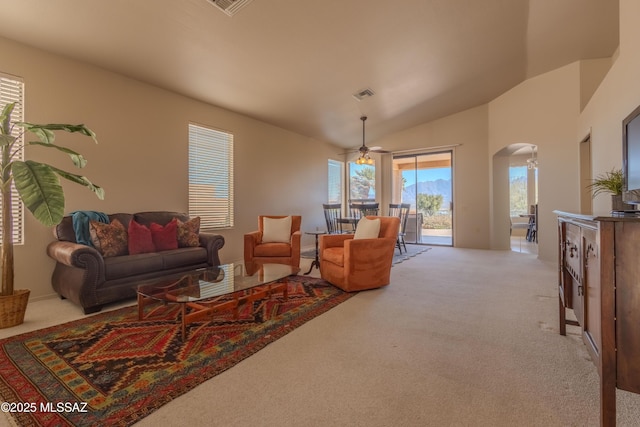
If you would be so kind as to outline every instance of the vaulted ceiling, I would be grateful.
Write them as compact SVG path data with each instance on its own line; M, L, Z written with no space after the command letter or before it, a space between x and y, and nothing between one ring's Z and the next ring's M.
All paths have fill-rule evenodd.
M527 79L578 60L612 56L618 45L618 0L406 0L399 2L376 0L254 0L230 18L205 0L28 0L0 0L2 13L1 36L111 70L336 145L351 147L361 144L361 114L367 114L367 145L382 136L485 103ZM352 94L368 87L376 94L360 102Z

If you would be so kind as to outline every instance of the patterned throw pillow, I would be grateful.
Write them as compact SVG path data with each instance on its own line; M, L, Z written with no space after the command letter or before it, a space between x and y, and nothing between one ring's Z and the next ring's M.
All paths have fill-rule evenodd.
M178 226L177 230L178 244L179 247L195 247L199 246L199 239L200 217L195 217L186 222L183 222L176 218Z
M105 257L119 256L127 254L128 244L128 238L127 231L123 225L119 220L115 219L108 224L99 222L94 220L90 220L90 235L91 241L95 248Z

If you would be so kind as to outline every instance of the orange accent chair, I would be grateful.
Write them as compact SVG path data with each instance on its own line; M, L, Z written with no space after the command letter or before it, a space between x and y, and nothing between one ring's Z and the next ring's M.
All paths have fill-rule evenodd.
M390 284L390 273L400 225L400 218L396 217L374 216L365 216L369 219L380 218L380 230L377 238L365 239L354 239L354 234L321 235L319 244L320 264L321 277L328 282L348 292L377 288Z
M301 216L291 216L291 225L288 239L275 239L280 241L263 242L263 237L265 230L265 218L274 219L284 219L288 216L271 216L261 215L258 219L258 230L244 234L244 256L245 264L252 263L271 263L291 265L293 267L299 268L300 260L301 234Z

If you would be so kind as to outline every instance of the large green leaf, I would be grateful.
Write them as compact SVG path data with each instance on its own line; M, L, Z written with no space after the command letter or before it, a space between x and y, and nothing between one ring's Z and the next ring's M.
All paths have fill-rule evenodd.
M57 168L49 165L52 170L61 177L66 179L77 184L83 185L95 193L100 200L104 200L104 190L100 187L92 183L87 177L71 173Z
M16 138L11 135L0 134L0 146L10 145L14 143L16 139Z
M5 105L5 106L0 114L0 133L7 135L11 133L10 126L10 119L16 103L10 103Z
M28 145L37 145L49 148L53 148L65 153L69 155L73 162L76 167L81 168L85 167L87 163L86 159L80 154L68 148L52 144L39 141L31 141Z
M16 188L21 198L25 205L32 213L37 220L46 226L53 226L57 224L62 220L64 213L64 193L58 177L49 165L44 164L32 161L20 162L22 161L14 161L12 165L13 176Z
M97 141L95 133L82 124L75 125L65 124L34 124L26 122L18 122L16 124L27 130L36 134L43 143L53 143L55 136L54 131L63 131L71 133L81 133L82 135L89 136L97 143Z
M51 144L54 142L55 138L55 133L52 131L47 129L43 129L38 127L35 127L28 129L33 133L39 138L42 143L47 144Z

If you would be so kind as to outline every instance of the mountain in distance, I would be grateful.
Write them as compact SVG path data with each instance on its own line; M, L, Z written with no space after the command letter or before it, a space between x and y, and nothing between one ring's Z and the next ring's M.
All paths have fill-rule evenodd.
M403 191L402 200L415 204L416 196L416 192L419 194L430 194L435 195L440 193L443 197L443 201L442 208L447 207L452 200L451 180L438 179L434 181L425 181L407 186Z

